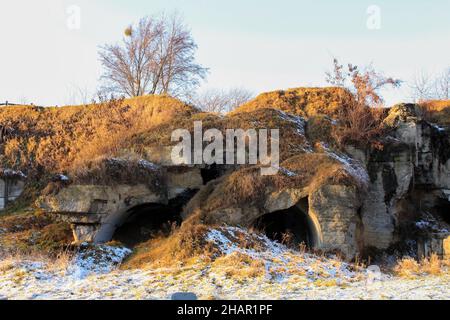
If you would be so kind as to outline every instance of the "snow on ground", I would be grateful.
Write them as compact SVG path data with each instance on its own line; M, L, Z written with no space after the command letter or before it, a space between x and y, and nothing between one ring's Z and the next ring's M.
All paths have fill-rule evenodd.
M124 260L128 256L133 252L130 249L126 248L106 246L98 246L93 249L86 244L81 246L81 250L75 257L68 267L67 270L68 275L80 279L84 278L92 274L106 274L111 272L117 268Z
M207 240L214 244L220 251L228 256L239 254L250 257L252 261L261 260L265 265L264 276L241 278L231 276L222 270L220 265L208 264L200 261L184 268L150 270L120 270L116 267L129 253L128 249L103 246L92 254L87 250L83 251L67 266L56 266L41 262L26 261L0 262L0 298L15 299L83 299L87 300L108 299L170 299L171 295L178 292L193 292L201 299L379 299L450 299L450 278L448 274L432 277L421 277L409 280L378 273L376 269L363 270L331 258L320 257L307 253L295 252L262 236L251 234L240 228L222 228L211 230L207 235ZM237 239L250 245L237 245Z

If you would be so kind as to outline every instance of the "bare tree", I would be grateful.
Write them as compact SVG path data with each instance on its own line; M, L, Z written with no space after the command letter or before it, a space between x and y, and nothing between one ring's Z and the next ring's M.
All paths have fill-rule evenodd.
M92 96L89 89L87 85L81 86L72 83L68 89L68 93L69 91L68 97L66 100L66 104L81 104L86 105L90 103L92 99Z
M433 82L432 78L429 74L422 70L414 75L412 82L409 86L412 92L411 97L414 102L418 102L425 101L431 99L432 95L433 87Z
M251 100L254 96L252 92L243 88L232 88L228 90L210 89L203 92L191 99L191 101L194 105L207 112L222 113L226 113L231 111Z
M351 92L356 100L356 103L365 107L377 107L382 105L384 101L379 91L387 86L391 86L397 88L401 85L402 81L390 77L386 77L381 73L377 72L372 65L367 66L361 71L358 66L349 63L346 68L342 65L340 65L338 60L334 58L333 65L333 71L325 73L327 82L333 85L344 88Z
M196 45L189 30L178 15L168 16L164 15L145 17L135 26L128 27L125 31L125 36L122 44L106 45L101 47L99 53L101 62L104 68L102 79L104 83L104 89L119 95L132 96L139 96L147 94L170 94L174 96L181 96L199 85L201 79L206 78L207 70L195 62Z
M435 81L435 95L437 99L446 100L450 99L450 67L446 68L440 75L439 74Z
M437 75L431 75L423 71L415 75L410 85L411 93L411 98L416 102L423 102L429 100L445 100L450 99L450 67Z

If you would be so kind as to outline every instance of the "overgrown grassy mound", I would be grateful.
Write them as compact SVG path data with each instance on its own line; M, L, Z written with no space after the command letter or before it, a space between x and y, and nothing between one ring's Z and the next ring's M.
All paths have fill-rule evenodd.
M345 89L334 87L328 87L324 88L299 88L263 93L253 100L235 110L233 113L251 112L258 109L269 108L278 109L285 112L301 116L306 118L319 115L336 116L338 109L342 106L343 97L348 97L349 93Z
M450 100L434 100L432 101L428 101L421 104L420 105L425 116L427 120L442 125L450 125Z
M178 100L165 96L147 96L132 99L116 100L105 103L82 106L51 107L47 108L28 106L14 106L0 108L0 124L9 129L7 142L2 144L0 152L0 166L7 168L27 171L38 170L49 172L61 172L77 166L97 156L116 153L119 144L125 137L148 129L179 117L189 117L198 111L194 108L187 105Z
M169 146L179 142L171 142L171 136L172 132L177 129L186 129L190 131L192 136L194 129L194 122L202 121L203 131L210 129L217 129L222 132L225 140L227 129L242 129L245 131L249 129L280 129L280 158L285 160L294 155L304 151L308 146L305 134L305 130L306 122L301 118L297 116L289 115L279 110L273 109L259 109L250 112L235 114L234 113L223 117L208 113L200 113L194 114L190 117L177 118L133 135L123 141L123 149L133 145L133 151L143 157L146 156L146 148L154 146Z

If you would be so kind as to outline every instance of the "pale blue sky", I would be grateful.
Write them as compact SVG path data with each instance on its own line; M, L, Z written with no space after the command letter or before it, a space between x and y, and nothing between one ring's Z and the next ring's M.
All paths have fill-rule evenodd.
M164 11L169 12L176 10L184 16L192 31L199 48L198 61L211 70L208 80L202 87L226 88L240 86L250 89L256 93L299 86L325 86L324 72L330 68L332 56L358 64L372 63L387 75L392 75L404 80L410 80L417 71L438 72L450 65L450 0L414 1L401 0L343 1L321 0L230 0L224 1L198 0L16 0L0 2L0 101L26 102L44 105L64 104L78 102L77 88L94 92L98 84L101 69L97 59L97 47L102 44L120 40L126 26L144 16ZM67 8L70 4L81 7L81 30L67 29ZM381 10L381 30L367 29L367 7L377 5ZM388 104L408 99L408 87L386 94Z

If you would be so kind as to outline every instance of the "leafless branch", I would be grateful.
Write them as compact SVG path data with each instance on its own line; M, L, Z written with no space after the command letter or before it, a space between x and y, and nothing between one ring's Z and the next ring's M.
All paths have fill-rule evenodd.
M125 31L125 36L121 44L107 45L102 46L99 51L100 60L104 68L102 79L104 83L104 90L127 96L139 96L147 94L169 94L175 96L182 96L199 85L200 81L206 77L207 69L195 62L195 55L197 48L190 31L178 15L174 14L170 16L162 15L142 18L137 25L128 27Z

